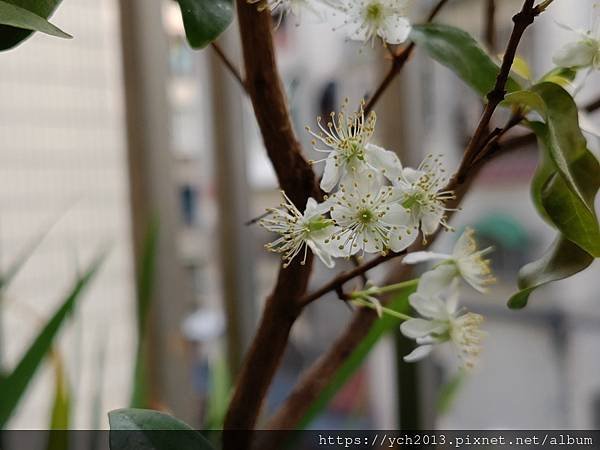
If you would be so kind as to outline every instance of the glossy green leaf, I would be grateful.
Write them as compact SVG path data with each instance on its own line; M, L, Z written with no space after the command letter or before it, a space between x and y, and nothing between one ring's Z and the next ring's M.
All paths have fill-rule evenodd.
M593 262L594 258L580 248L574 243L563 237L559 236L547 251L540 259L525 266L519 271L519 287L521 290L509 299L508 306L513 309L520 309L525 307L532 292L536 289L548 283L567 278L580 272L587 268Z
M414 25L409 38L417 45L427 51L430 57L452 70L460 78L480 95L484 97L493 89L499 72L499 67L472 36L460 29L451 26L439 24ZM507 84L507 92L513 92L522 89L514 79L510 78Z
M383 337L395 329L399 327L402 321L395 317L385 314L382 318L376 321L369 332L346 360L328 384L322 391L317 399L313 403L301 421L298 425L298 429L303 429L324 410L335 395L346 383L360 367L369 353L380 340ZM406 314L410 309L408 301L408 296L416 291L416 282L413 286L407 287L396 295L394 299L387 307L399 312Z
M47 21L47 20L62 0L0 0L0 51L12 48L20 43L27 38L35 31L37 31L54 36L64 38L71 38L71 36Z
M103 258L99 258L93 262L85 273L77 280L61 306L43 328L26 352L16 367L0 384L0 429L4 427L11 416L40 365L51 349L55 338L62 326L73 310L85 289L90 283L100 268Z
M177 0L181 9L187 39L191 47L198 49L205 47L213 41L216 40L219 35L225 31L233 19L233 0Z
M152 298L157 251L158 233L158 221L152 221L146 233L139 269L137 289L137 316L138 342L134 372L133 388L132 397L130 403L130 408L145 408L149 406L149 396L147 366L147 327Z
M577 71L572 69L566 68L562 68L558 67L545 74L540 80L540 82L552 82L566 89L575 79L577 75Z
M138 409L121 409L109 413L110 433L110 450L213 450L212 445L199 433L183 422L169 415L157 411Z

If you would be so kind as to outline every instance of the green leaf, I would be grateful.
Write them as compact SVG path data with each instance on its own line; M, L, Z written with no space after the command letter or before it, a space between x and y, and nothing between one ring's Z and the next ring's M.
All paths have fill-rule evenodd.
M536 207L543 217L559 230L567 238L595 257L600 256L600 229L594 207L595 198L600 187L600 166L592 153L580 141L555 135L561 132L563 125L554 124L551 128L549 119L548 124L531 123L532 128L538 137L541 154L540 161L532 182L532 194ZM560 152L561 158L566 167L569 177L564 176L565 171L558 168L554 154ZM564 120L568 125L569 120L566 116ZM566 147L563 152L561 145ZM581 133L577 126L577 132Z
M177 0L180 6L187 38L190 45L196 49L204 48L225 31L233 19L233 0Z
M0 384L0 429L4 428L19 402L40 365L52 347L53 342L61 327L69 316L85 289L99 270L104 258L102 257L94 261L89 268L75 283L69 294L54 315L43 328L15 368Z
M133 390L130 406L133 408L143 408L149 406L148 382L147 367L147 326L152 298L153 285L157 251L158 233L158 223L156 220L151 222L146 233L143 249L142 257L139 265L139 269L137 291L137 315L138 343L134 373Z
M207 410L205 419L203 429L208 430L218 430L222 429L230 398L232 389L232 385L231 381L230 372L225 358L221 356L216 356L210 363L209 369L210 377L210 386L207 404Z
M450 411L465 381L467 376L465 372L462 370L456 374L442 386L438 395L437 404L437 410L439 414L445 414Z
M569 68L562 68L558 67L545 74L540 80L540 82L551 82L557 84L564 88L568 88L575 79L577 75L577 71Z
M30 36L32 32L37 31L50 35L63 38L71 38L71 36L47 21L48 17L50 16L61 1L62 0L0 0L0 51L10 49L17 45Z
M534 290L548 283L567 278L586 269L593 262L594 258L577 246L577 245L560 235L547 251L540 259L525 266L519 271L519 287L521 290L509 299L508 306L513 309L519 309L524 308L527 304L529 297Z
M4 274L0 274L0 302L1 300L3 292L10 284L44 239L52 227L48 227L46 230L30 242L17 258L11 263L8 269Z
M303 429L324 410L335 395L345 384L362 364L369 353L380 340L383 337L400 326L402 320L386 314L380 319L376 321L369 332L346 360L317 398L298 425L298 429ZM416 291L416 281L415 284L398 293L394 299L388 306L391 309L406 314L410 309L408 301L408 296Z
M460 78L480 95L484 98L494 87L500 68L481 47L476 40L463 30L446 25L438 24L414 25L410 37L413 42L427 51L430 57L452 70ZM522 89L514 79L510 78L507 84L507 92L513 92Z
M212 445L199 433L183 422L169 415L157 411L138 409L121 409L109 413L110 433L110 450L213 450Z
M69 430L71 409L71 395L63 359L58 350L51 351L55 380L55 387L54 398L51 413L51 417L49 430ZM68 449L69 443L69 437L68 433L62 432L51 432L47 434L49 438L46 450L64 450Z

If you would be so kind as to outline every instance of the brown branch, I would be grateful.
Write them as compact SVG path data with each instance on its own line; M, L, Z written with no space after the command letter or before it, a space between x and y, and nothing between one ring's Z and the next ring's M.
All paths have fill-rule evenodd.
M518 47L525 31L533 22L539 12L534 6L534 0L525 0L522 10L513 17L514 27L505 52L502 64L493 89L487 96L488 103L485 108L477 128L470 141L465 151L462 162L457 174L457 179L460 184L464 180L464 176L468 170L477 154L481 149L481 143L488 131L492 117L499 104L503 101L506 95L506 87L514 61Z
M410 43L410 44L396 53L393 53L392 64L389 71L368 101L365 107L365 112L367 113L371 111L392 82L401 71L410 58L416 47L414 43ZM425 22L431 22L436 17L449 0L439 0L435 7L431 10Z
M305 372L285 403L267 424L267 429L287 429L294 428L337 371L369 331L377 315L369 311L359 310L345 331L327 352L321 356L315 364ZM471 158L478 153L484 155L480 150L501 137L506 131L497 131L491 139L483 139L494 111L504 97L505 88L518 45L525 30L533 21L537 13L533 7L533 0L526 0L522 11L514 17L515 27L511 36L505 57L493 91L488 95L489 103L477 127L476 134L467 147L459 170L444 190L455 190L456 198L449 207L457 207L479 169L480 165L465 164L465 159ZM260 450L271 450L278 447L268 442L261 442ZM434 242L436 236L433 236L427 246ZM508 125L512 126L512 119Z
M217 43L212 41L211 45L213 49L219 58L230 73L237 81L240 85L244 91L247 91L245 83L239 71Z
M256 6L248 4L246 0L238 0L237 7L246 76L246 85L263 138L268 155L274 167L280 186L297 206L303 209L309 196L319 198L320 193L312 168L304 158L292 127L282 83L278 74L272 36L273 25L270 14L257 12ZM223 450L244 450L250 447L251 431L254 427L264 399L286 347L292 326L299 314L298 299L305 293L312 266L312 258L309 254L305 265L295 262L285 269L280 269L276 285L266 304L258 330L238 377L233 396L225 419L224 430L246 430L247 433L223 433Z

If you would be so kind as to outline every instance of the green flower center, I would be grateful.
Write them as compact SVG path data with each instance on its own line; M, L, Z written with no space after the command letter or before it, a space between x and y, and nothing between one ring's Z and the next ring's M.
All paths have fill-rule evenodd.
M307 225L305 230L310 233L321 231L327 228L333 224L333 220L320 217L313 218Z
M365 209L360 211L359 210L358 219L362 224L368 224L372 222L374 218L374 214L369 210Z
M367 20L377 22L375 21L379 21L382 17L383 13L383 9L381 4L377 2L369 5L366 10L366 16Z

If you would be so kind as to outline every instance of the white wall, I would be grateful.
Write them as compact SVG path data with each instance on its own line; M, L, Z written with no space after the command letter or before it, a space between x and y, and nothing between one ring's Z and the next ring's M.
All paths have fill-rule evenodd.
M3 316L4 367L12 367L45 320L52 314L77 273L102 249L110 248L110 256L101 273L88 291L71 325L61 337L59 348L66 361L76 404L73 413L75 428L91 428L93 394L100 381L104 384L103 417L106 410L126 405L129 395L134 345L133 326L133 282L128 189L117 2L112 0L80 0L63 3L52 21L74 36L70 41L38 35L12 51L0 54L0 221L0 268L4 270L26 245L56 218L61 218L7 292ZM9 428L47 428L53 389L53 373L47 363L38 374L18 412L9 424ZM102 346L107 350L103 381L98 378L97 366Z

